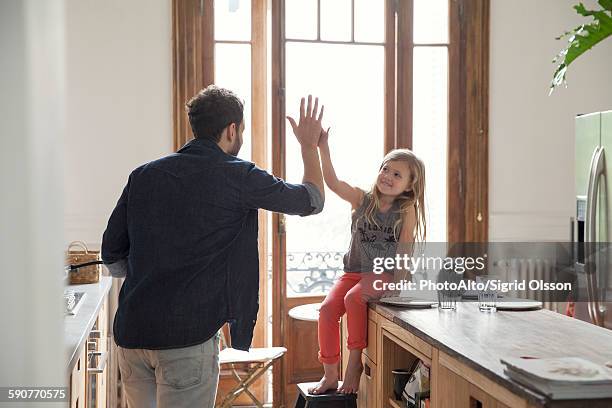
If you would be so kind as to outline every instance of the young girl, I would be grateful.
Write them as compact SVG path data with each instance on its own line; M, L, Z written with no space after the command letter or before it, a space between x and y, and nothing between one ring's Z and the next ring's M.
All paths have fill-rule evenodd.
M410 247L415 240L424 240L426 233L424 209L425 171L423 162L407 149L393 150L384 157L375 183L370 192L365 192L338 179L332 164L328 143L329 130L322 132L319 143L324 180L328 187L341 198L349 202L352 207L351 241L349 250L344 258L344 274L334 285L321 306L318 324L319 360L324 366L324 377L308 391L313 394L319 394L338 387L338 363L340 356L339 319L346 312L347 318L349 359L340 393L357 393L362 370L361 353L367 344L367 300L381 298L383 292L374 289L374 280L394 281L393 271L386 271L381 274L373 274L373 258L395 257L398 241L404 247Z

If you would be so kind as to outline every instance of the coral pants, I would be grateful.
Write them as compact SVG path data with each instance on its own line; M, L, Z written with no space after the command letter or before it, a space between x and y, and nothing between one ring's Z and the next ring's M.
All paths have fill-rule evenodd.
M368 300L380 298L385 291L374 289L374 281L391 282L394 277L389 273L376 274L372 273L357 273L347 272L336 282L326 297L319 311L318 330L318 337L320 350L318 355L320 363L333 364L339 362L340 354L339 321L345 312L347 316L348 344L349 350L366 348L367 344L367 304ZM381 287L379 282L376 287Z

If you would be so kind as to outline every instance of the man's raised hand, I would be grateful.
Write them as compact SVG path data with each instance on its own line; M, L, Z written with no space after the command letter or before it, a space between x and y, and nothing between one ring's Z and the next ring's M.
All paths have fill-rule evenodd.
M312 104L312 96L309 94L307 106L305 110L305 99L301 97L299 124L292 117L288 116L287 117L292 127L294 133L299 143L303 146L316 148L318 144L322 129L321 123L324 111L324 106L322 106L320 112L318 112L318 98L315 97L314 108Z

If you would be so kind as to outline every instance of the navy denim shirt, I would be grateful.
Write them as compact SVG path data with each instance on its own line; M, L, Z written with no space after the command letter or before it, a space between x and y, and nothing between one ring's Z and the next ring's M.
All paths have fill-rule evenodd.
M133 171L109 220L102 242L102 257L114 277L125 274L113 327L116 343L123 348L163 349L184 347L204 342L213 336L225 322L230 322L233 348L246 350L250 347L258 310L259 268L257 239L258 231L258 208L289 214L308 215L322 211L323 200L318 190L311 184L289 184L248 162L225 153L212 141L195 139L188 143L176 153L144 165Z

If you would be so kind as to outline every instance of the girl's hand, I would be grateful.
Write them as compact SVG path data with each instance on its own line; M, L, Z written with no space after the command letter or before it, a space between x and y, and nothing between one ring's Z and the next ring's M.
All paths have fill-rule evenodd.
M329 126L327 130L322 129L321 132L318 145L320 146L318 147L324 146L328 144L328 136L330 131L330 127Z
M321 124L324 108L322 105L320 113L318 113L318 98L315 98L314 107L312 105L312 96L308 95L308 104L306 110L304 106L305 102L304 98L301 99L299 124L291 117L287 116L296 137L301 146L306 147L312 147L316 148L318 145L322 130Z

